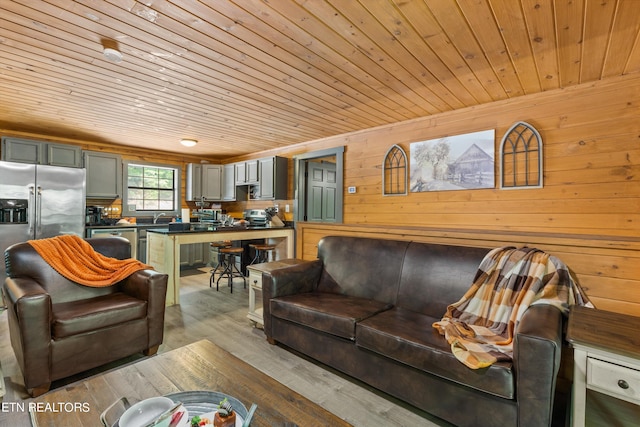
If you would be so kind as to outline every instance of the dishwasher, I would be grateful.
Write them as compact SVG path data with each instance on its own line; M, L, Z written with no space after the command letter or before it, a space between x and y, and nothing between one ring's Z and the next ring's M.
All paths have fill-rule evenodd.
M115 227L113 228L108 228L90 229L88 237L93 238L123 237L129 241L131 245L131 258L137 258L137 229L129 227L130 228L121 228Z

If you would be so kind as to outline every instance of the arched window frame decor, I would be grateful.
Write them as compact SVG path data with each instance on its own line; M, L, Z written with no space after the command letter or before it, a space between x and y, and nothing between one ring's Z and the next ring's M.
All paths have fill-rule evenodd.
M382 174L383 186L382 190L384 196L408 195L408 184L407 180L408 176L408 165L407 156L404 150L398 145L392 145L385 155L382 170Z
M501 166L500 181L500 185L501 189L543 188L543 152L542 139L538 131L531 125L523 121L519 121L510 127L503 137L500 146L500 162ZM518 178L516 178L521 170L524 177L524 183L518 183ZM504 167L509 160L512 163L510 168ZM535 153L538 158L533 158ZM537 176L533 174L537 172Z

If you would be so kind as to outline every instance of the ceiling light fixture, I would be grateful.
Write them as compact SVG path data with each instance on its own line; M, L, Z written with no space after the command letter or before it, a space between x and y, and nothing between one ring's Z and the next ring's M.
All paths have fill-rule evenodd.
M197 144L197 140L191 139L183 139L179 142L184 146L188 147L192 147L196 145Z
M122 53L118 50L113 48L108 47L104 47L103 54L106 59L112 62L118 63L122 61L123 57Z

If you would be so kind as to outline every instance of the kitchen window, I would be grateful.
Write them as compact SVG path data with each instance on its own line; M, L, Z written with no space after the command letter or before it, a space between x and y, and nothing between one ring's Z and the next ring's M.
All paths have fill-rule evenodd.
M123 215L147 215L161 213L178 216L180 208L180 197L179 193L181 170L175 166L132 161L125 163L124 168L126 187L123 203Z

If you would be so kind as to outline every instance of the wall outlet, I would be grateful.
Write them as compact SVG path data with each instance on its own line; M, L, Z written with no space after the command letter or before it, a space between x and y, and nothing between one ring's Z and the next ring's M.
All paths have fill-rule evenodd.
M290 206L291 205L287 204L285 206L285 212L288 213L290 212Z
M352 186L348 187L348 193L351 194L355 194L356 192L356 188L355 186Z

